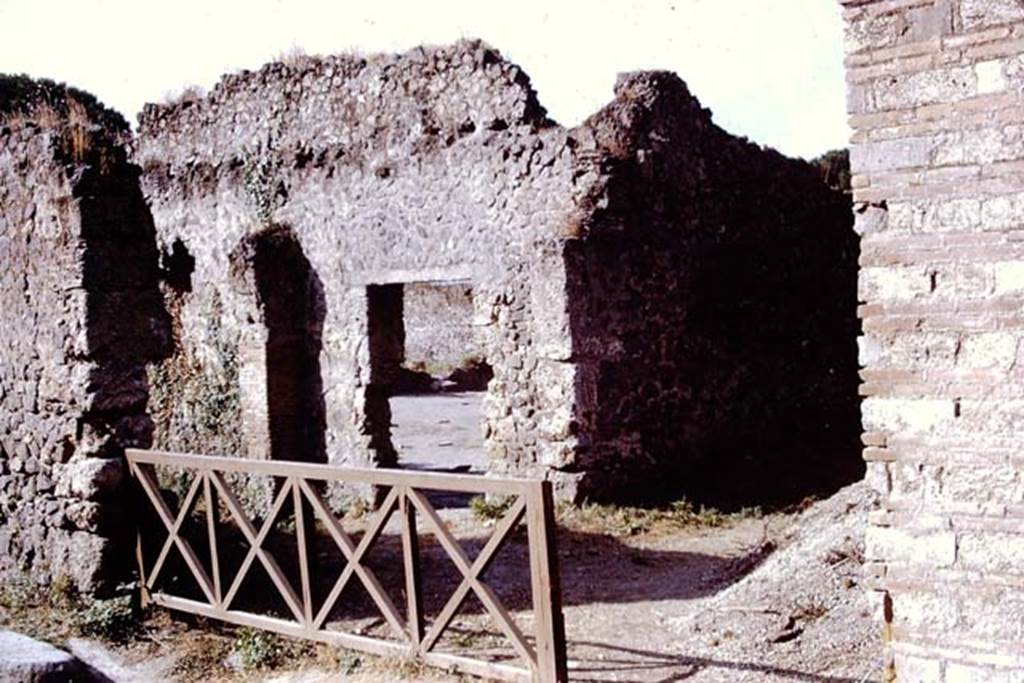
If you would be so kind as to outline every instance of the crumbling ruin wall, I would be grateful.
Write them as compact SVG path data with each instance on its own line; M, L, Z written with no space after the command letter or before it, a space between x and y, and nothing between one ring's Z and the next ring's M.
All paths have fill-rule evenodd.
M485 358L496 370L484 412L491 456L518 472L538 462L540 452L571 418L562 399L572 394L572 367L561 354L545 363L545 354L568 347L564 297L556 290L537 292L538 273L564 282L559 249L552 247L574 204L571 153L564 131L547 121L522 71L479 42L465 41L450 47L417 49L399 56L305 58L225 77L207 98L148 108L141 114L136 159L142 167L161 247L170 260L177 243L189 261L188 287L166 293L176 332L176 353L158 372L170 377L154 398L158 445L163 448L267 457L269 440L266 348L269 306L246 274L255 268L239 245L272 226L290 232L319 285L320 311L315 318L325 426L324 453L301 458L353 464L393 464L386 394L396 356L388 335L369 329L377 317L387 326L389 286L414 282L465 281L472 287L474 319ZM207 411L206 433L186 427L196 408ZM241 440L230 442L241 423Z
M413 332L401 327L402 285L459 281L471 288L473 341L494 373L484 405L484 430L493 472L547 477L569 498L651 498L659 494L714 497L715 487L748 497L720 473L743 466L766 503L855 479L862 465L856 454L854 251L845 199L826 188L809 168L718 131L677 77L655 72L623 79L612 105L570 131L547 120L523 72L478 41L455 45L384 56L303 58L224 78L208 97L144 110L136 152L166 261L187 265L187 286L166 289L178 350L153 376L157 442L162 448L268 457L274 453L273 413L280 393L271 389L273 309L256 285L258 265L241 245L271 230L287 231L308 266L312 286L289 288L317 301L293 306L318 311L303 323L316 348L324 439L301 459L394 465L387 396Z
M0 577L45 582L70 579L72 587L88 592L108 590L129 571L130 542L123 447L149 445L152 426L146 415L145 363L167 353L167 321L156 285L159 273L152 224L138 187L138 170L126 162L124 149L113 140L127 131L125 122L84 93L20 77L0 77L0 280L0 466Z
M826 187L813 167L722 132L674 73L650 72L622 76L616 87L616 100L571 133L578 141L578 153L599 159L605 173L582 204L593 207L581 237L566 244L573 354L578 364L577 417L582 444L567 467L588 471L586 489L598 498L646 500L681 496L722 504L777 503L832 490L861 476L856 354L856 287L857 249L848 197Z
M846 0L848 106L855 131L851 154L858 227L862 242L861 300L865 451L870 480L885 498L867 533L868 565L887 648L887 677L900 680L957 681L1018 680L1024 673L1024 483L1021 458L1023 413L1021 352L1024 261L1021 238L1024 225L1024 5L1018 0L924 0L917 2Z

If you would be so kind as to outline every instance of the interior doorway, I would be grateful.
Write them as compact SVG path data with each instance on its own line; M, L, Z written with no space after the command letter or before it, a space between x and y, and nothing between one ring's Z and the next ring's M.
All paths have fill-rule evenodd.
M414 469L454 472L485 473L487 464L482 427L482 405L487 386L493 375L473 327L473 289L466 282L418 282L371 286L368 291L371 380L367 393L367 408L373 443L382 464Z

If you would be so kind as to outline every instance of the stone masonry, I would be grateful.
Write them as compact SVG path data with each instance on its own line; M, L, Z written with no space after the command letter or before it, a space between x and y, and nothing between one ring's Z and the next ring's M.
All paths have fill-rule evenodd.
M41 582L69 579L81 591L103 591L128 570L133 530L126 523L129 500L125 493L122 448L150 444L152 424L146 413L145 364L169 353L168 321L157 285L159 275L153 225L139 188L138 169L129 164L117 139L128 132L125 122L84 93L51 84L0 77L0 226L0 349L0 552L0 578L27 576Z
M814 167L726 134L674 73L648 72L620 76L611 103L574 129L550 121L522 71L478 40L394 55L300 58L225 77L209 95L145 108L134 140L123 121L80 91L17 77L0 80L0 311L0 441L0 573L25 572L44 582L67 571L82 590L96 590L122 575L131 556L122 449L131 445L210 454L394 467L389 397L400 367L436 341L422 338L423 292L454 284L464 292L448 309L462 345L494 369L484 402L483 429L492 472L548 478L564 499L649 500L679 496L737 503L776 502L830 490L861 475L856 356L856 241L847 197L825 185Z
M865 331L861 341L864 440L869 479L884 497L883 507L872 515L867 537L868 564L886 644L887 681L1024 681L1024 489L1022 371L1024 324L1024 37L1024 3L1019 0L846 0L849 110L854 133L851 153L858 232L861 236L860 313Z
M493 471L547 477L569 498L642 499L682 494L791 498L859 477L855 297L856 246L846 197L825 187L812 167L721 132L675 74L648 72L622 77L613 102L574 130L549 121L522 71L477 40L396 55L299 58L224 77L208 96L144 109L135 151L162 252L182 267L181 283L164 287L175 333L176 354L151 372L159 448L388 466L396 463L390 437L389 387L415 339L403 328L403 291L458 281L472 290L469 346L494 368L482 424ZM308 341L300 359L288 359L274 339L280 311L306 312L285 324ZM321 416L323 436L273 446L302 414ZM275 269L293 274L278 310L257 284ZM317 404L298 409L278 405L294 393L315 394ZM750 477L722 477L737 466ZM273 262L293 258L302 270Z

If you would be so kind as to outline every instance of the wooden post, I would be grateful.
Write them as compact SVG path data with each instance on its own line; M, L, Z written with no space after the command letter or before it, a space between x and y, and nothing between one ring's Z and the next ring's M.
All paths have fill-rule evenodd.
M129 461L129 471L135 478L131 483L132 501L135 509L136 545L135 550L138 573L139 599L140 609L146 609L151 603L150 594L147 584L143 538L145 521L149 516L149 510L146 505L145 496L138 481L135 468L139 466Z
M312 631L313 616L310 572L311 570L309 559L311 544L311 539L315 539L315 529L312 524L312 519L307 517L305 513L305 503L297 478L287 480L292 487L296 541L298 554L304 622L304 626Z
M209 549L214 590L214 595L216 599L216 606L221 608L223 596L222 592L217 531L219 520L218 499L217 494L211 485L208 472L203 472L196 475L203 477L203 486L206 509L206 515Z
M566 643L562 610L557 556L554 543L555 525L551 482L541 481L532 486L528 494L527 513L532 590L535 624L536 650L538 666L534 678L541 683L563 683L567 681Z
M422 610L422 591L420 569L420 560L415 508L410 502L405 489L400 496L400 515L407 602L407 622L414 653L418 653L424 636L424 622Z

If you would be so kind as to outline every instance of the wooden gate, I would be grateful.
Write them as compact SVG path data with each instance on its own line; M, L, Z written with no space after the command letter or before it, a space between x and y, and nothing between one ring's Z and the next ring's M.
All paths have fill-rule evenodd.
M551 488L549 482L381 469L356 469L283 461L260 461L129 449L126 454L131 472L169 535L155 557L147 557L145 531L141 523L137 551L143 602L291 636L315 640L383 656L416 657L431 665L504 680L558 682L567 680L565 643L555 549ZM424 492L441 491L508 496L512 503L475 559L471 560ZM507 538L525 517L527 528L533 619L532 638L524 632L483 576ZM475 595L518 656L509 663L435 651L435 646L470 593ZM457 588L429 624L423 609L418 516L461 574ZM326 628L326 621L354 576L365 589L394 636L393 640ZM385 493L358 542L347 532L322 496L323 482L370 485ZM364 559L395 513L399 516L405 600L404 613L396 606ZM315 605L311 583L311 537L314 521L319 522L340 551L346 564L322 603ZM289 619L232 607L246 575L257 560L263 566L291 615ZM258 529L229 483L230 475L265 475L276 480L272 504ZM298 591L265 543L281 511L292 505L298 570ZM157 584L173 546L178 549L204 600L169 594ZM219 539L227 526L217 512L225 507L248 548L234 577L225 576ZM159 487L154 466L166 466L193 474L176 513ZM199 499L205 509L206 563L181 531Z

